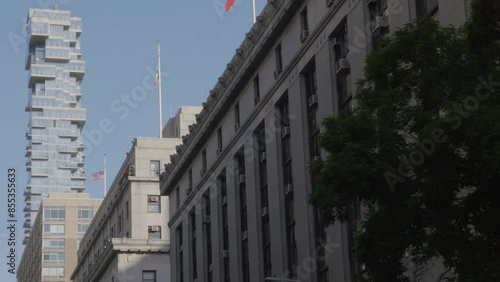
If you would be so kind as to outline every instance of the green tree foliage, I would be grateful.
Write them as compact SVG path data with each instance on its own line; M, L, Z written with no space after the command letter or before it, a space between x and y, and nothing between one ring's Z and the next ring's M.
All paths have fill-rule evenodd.
M328 224L347 221L349 205L357 202L362 203L364 213L355 256L363 266L363 277L368 281L408 281L404 256L420 265L437 258L443 259L449 281L500 281L500 33L500 2L493 0L479 0L473 2L472 18L461 28L444 27L429 19L410 24L396 32L366 58L365 79L358 82L356 99L359 106L353 112L344 112L323 121L324 132L320 138L320 145L329 154L324 160L312 164L311 169L315 172L317 188L310 196L310 202L319 208L323 222Z

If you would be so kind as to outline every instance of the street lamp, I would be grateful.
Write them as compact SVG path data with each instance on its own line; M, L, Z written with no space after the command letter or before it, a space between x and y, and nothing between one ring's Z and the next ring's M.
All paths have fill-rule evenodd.
M265 281L280 282L299 282L296 280L289 279L283 278L271 277L267 277L263 280Z

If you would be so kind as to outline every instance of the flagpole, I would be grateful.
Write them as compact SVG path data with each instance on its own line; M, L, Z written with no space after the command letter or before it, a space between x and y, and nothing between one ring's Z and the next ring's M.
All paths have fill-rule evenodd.
M256 21L256 2L257 1L253 0L253 4L252 2L253 8L253 23L257 22Z
M161 92L162 88L161 79L161 66L160 47L160 42L158 39L158 74L157 72L158 80L158 89L159 109L159 137L162 138L162 96Z
M104 189L103 198L106 196L107 190L107 186L106 175L107 177L106 168L106 154L104 154L104 175L103 184L104 182L103 189Z

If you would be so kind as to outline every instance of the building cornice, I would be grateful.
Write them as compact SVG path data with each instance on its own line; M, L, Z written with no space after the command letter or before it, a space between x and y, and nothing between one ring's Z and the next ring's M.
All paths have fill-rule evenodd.
M160 178L160 190L163 195L169 195L175 187L182 176L182 172L187 170L190 164L206 141L211 135L234 101L253 75L255 71L262 63L271 49L275 45L283 30L287 27L290 20L295 15L295 11L302 5L304 1L292 0L281 0L279 1L270 1L241 45L237 50L237 54L231 61L211 93L201 113L196 116L197 123L190 126L190 134L183 137L183 144L176 147L178 153L171 156L171 163L165 166L165 171ZM231 142L232 145L241 135L245 134L248 127L248 122L268 104L270 97L269 93L274 93L277 89L293 71L300 59L305 53L321 35L321 32L346 0L339 0L327 13L322 20L304 43L299 51L284 69L271 88L263 97L252 114L237 132ZM220 81L225 82L225 77L235 69L235 60L238 54L249 54L249 56L239 64L238 71L229 77L231 84L224 88ZM225 159L228 149L232 146L226 146L210 170L200 182L201 184L213 173L212 169ZM217 96L221 90L223 95ZM173 216L171 221L175 220Z
M114 257L120 253L127 253L142 254L149 253L170 254L170 242L167 240L139 239L123 238L113 238L107 240L107 245L104 246L104 252L97 260L93 262L93 267L95 264L95 267L84 280L90 282L99 281L99 279L106 270L109 265L109 263ZM82 265L78 264L71 276L71 279L74 280L75 276L79 271Z
M294 11L304 2L299 0L270 0L245 38L216 84L213 90L211 90L207 102L203 103L203 109L196 117L197 122L189 127L191 133L182 137L183 141L182 145L177 146L177 154L172 155L170 164L165 165L165 171L161 176L161 182L166 183L160 187L163 195L169 194L181 176L178 172L185 170L190 161L196 156L197 152L209 137L225 113L224 109L228 108L253 75L255 71L260 65L287 25L289 20L295 15Z

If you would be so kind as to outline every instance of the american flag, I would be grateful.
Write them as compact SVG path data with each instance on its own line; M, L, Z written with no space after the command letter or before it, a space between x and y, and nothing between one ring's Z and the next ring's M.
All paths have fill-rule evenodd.
M91 179L92 181L103 180L104 178L104 171L99 171L97 172L93 174L92 173Z
M228 0L226 3L225 8L225 12L228 12L233 5L235 1L233 0Z
M158 84L159 80L159 75L160 75L158 71L157 70L155 77L154 84L154 86L155 88Z

